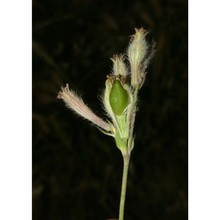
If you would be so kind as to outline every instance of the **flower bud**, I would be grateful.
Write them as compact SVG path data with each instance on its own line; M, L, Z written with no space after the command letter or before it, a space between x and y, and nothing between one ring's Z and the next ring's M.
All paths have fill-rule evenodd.
M125 78L126 78L127 74L128 76L128 71L126 66L124 62L124 58L123 54L119 54L121 55L114 55L111 59L113 63L113 75L117 76L120 75Z
M145 39L146 33L146 31L142 28L140 29L135 29L136 32L134 36L132 36L130 45L129 45L127 53L131 68L131 84L134 88L135 87L139 88L142 82L144 73L143 74L144 69L143 65L145 60L149 45L147 43Z
M116 79L113 84L112 87L110 94L110 104L114 113L119 116L123 114L124 110L125 110L129 103L129 96L126 90L122 86L120 81Z
M57 98L63 100L69 108L79 115L88 120L105 131L111 131L111 125L107 122L106 122L95 114L83 101L80 97L76 95L76 93L70 90L68 84L66 84L66 87L62 87L60 92L58 94Z

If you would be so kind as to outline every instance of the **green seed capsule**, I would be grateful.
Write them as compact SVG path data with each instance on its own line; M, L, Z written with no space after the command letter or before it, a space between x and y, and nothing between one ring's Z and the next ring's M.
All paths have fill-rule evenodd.
M110 104L114 113L117 115L122 115L123 112L128 105L129 103L129 96L127 92L122 86L120 81L119 80L115 80L112 87L110 94Z

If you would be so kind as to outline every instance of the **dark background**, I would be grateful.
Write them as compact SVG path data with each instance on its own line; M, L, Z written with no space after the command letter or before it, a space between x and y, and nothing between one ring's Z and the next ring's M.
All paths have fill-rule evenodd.
M70 87L82 95L85 102L100 116L105 117L98 96L102 94L106 75L110 73L112 66L110 59L114 53L124 52L128 46L129 38L134 32L134 28L143 27L150 30L149 39L155 38L157 51L149 69L146 80L139 97L139 109L136 120L135 132L136 138L130 166L125 213L125 220L143 220L147 219L160 220L180 220L187 219L188 198L188 108L187 104L188 86L188 58L187 51L188 43L187 10L188 4L186 0L142 0L130 1L121 0L115 1L93 0L33 0L33 220L105 220L109 218L117 218L120 193L122 169L122 160L121 153L116 147L112 138L104 135L86 121L73 114L56 96L61 86L68 82Z

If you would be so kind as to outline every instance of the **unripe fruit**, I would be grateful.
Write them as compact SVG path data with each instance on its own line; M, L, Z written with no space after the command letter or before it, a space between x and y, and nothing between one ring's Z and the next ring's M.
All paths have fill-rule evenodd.
M124 89L119 80L115 80L112 86L112 88L110 94L110 104L114 113L119 116L122 115L122 114L127 106L128 106L129 102L129 96L126 90Z

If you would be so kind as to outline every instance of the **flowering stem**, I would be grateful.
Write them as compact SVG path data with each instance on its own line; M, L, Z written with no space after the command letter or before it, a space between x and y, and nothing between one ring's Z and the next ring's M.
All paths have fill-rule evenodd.
M121 191L120 203L119 214L119 220L124 220L124 210L126 194L127 181L128 171L129 166L130 154L125 154L127 155L123 155L123 164L124 162L122 182Z

